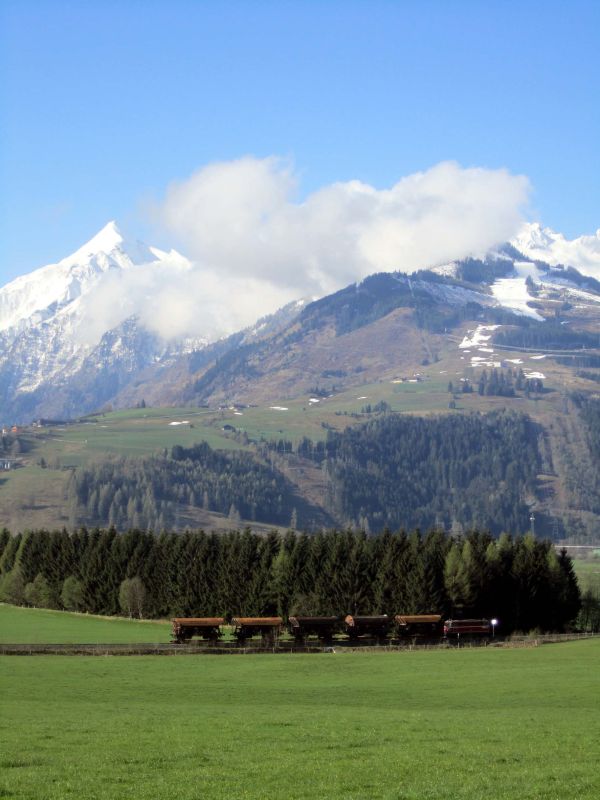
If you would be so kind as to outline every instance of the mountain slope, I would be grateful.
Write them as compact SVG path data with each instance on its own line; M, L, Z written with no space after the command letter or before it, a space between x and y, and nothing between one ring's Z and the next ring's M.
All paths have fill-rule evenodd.
M110 222L88 242L68 257L14 280L0 290L0 418L3 423L23 423L37 417L64 419L75 417L113 403L128 404L128 390L132 385L143 386L147 397L154 398L153 386L157 382L168 388L174 376L193 368L245 342L255 341L286 325L302 309L303 301L294 303L259 321L249 329L214 343L205 357L203 353L211 338L194 336L165 339L148 327L135 311L140 307L140 297L146 285L159 286L190 271L193 264L174 250L168 252L124 239L115 222ZM135 303L127 295L132 285L137 293ZM161 390L162 401L167 402L168 391Z
M546 329L556 338L556 324L568 325L563 338L582 346L573 329L596 330L600 312L600 283L571 269L560 269L532 262L509 248L507 253L494 254L483 260L470 259L444 266L441 274L433 269L408 276L398 273L375 275L310 304L282 331L255 343L242 343L211 363L205 363L178 389L171 383L171 401L183 403L255 403L321 393L414 373L424 364L435 362L456 330L463 331L466 323L502 325L501 335L507 329Z
M417 371L423 363L435 361L451 334L466 323L529 327L550 319L594 331L600 314L600 282L570 267L555 264L565 248L593 271L595 239L589 236L571 242L541 226L530 226L511 244L499 248L483 259L466 259L408 275L393 273L375 275L311 303L293 303L247 330L211 343L207 337L165 340L148 329L149 311L140 316L131 312L141 306L128 302L127 289L133 278L156 275L159 287L166 276L175 281L194 267L181 255L125 240L113 221L71 256L20 278L0 289L0 415L4 423L23 422L36 417L71 418L105 406L130 407L143 399L156 405L234 402L253 403L320 392ZM546 254L547 262L539 261L538 254Z

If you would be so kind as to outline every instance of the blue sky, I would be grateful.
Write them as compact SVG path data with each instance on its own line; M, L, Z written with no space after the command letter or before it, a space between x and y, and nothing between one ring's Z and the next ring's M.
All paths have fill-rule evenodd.
M148 219L148 208L162 199L170 182L185 179L204 165L250 155L260 158L275 155L293 160L303 195L336 181L359 179L380 189L445 160L528 175L533 187L532 216L571 237L600 228L600 2L427 1L415 2L213 2L110 0L80 2L0 0L0 283L70 253L113 217L138 236L163 245Z

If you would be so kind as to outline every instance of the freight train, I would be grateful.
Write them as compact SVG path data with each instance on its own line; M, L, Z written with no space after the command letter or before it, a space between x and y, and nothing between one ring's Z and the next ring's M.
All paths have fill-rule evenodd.
M286 630L297 644L304 644L312 639L316 639L323 643L333 642L335 636L344 635L349 642L374 642L382 644L398 641L423 640L432 641L486 638L494 634L496 620L480 619L452 619L442 620L442 615L397 615L393 617L385 615L362 616L358 615L336 616L290 616L286 627L281 617L232 617L231 622L233 639L241 646L249 639L259 636L264 644L271 644L277 641ZM176 643L187 643L195 637L216 643L222 636L226 618L212 617L208 618L173 618L172 640Z

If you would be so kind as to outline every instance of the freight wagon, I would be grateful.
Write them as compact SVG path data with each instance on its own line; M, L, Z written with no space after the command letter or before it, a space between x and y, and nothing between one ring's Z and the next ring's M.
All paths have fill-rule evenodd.
M397 635L402 638L437 638L442 636L443 630L442 615L396 615L394 619L396 624Z
M263 644L272 644L279 638L283 624L283 619L280 617L232 617L232 624L234 627L233 634L239 644L244 644L246 640L260 634Z
M379 642L385 640L390 630L391 620L388 615L365 616L347 615L344 620L345 624L346 632L351 640L357 640L362 637L376 638Z
M195 635L205 640L216 641L222 636L221 627L225 622L224 618L174 618L172 621L172 638L175 643L184 643L190 641Z
M492 630L492 625L489 619L458 619L460 620L449 619L444 622L443 633L446 638L457 638L461 636L482 638L491 636Z
M348 641L368 643L375 641L381 644L393 641L399 642L409 639L448 640L466 638L484 638L492 635L498 620L478 619L447 619L442 624L442 615L397 615L392 618L387 615L308 616L290 615L287 628L296 643L301 644L313 636L324 642L331 642L336 634L346 634ZM264 644L273 645L279 638L283 630L283 618L278 617L232 617L233 637L241 646L249 639L260 636ZM222 636L221 628L225 623L224 618L173 618L173 640L178 643L188 642L195 636L215 642Z
M312 636L316 637L321 641L331 641L335 633L340 631L342 624L342 618L335 616L326 616L322 617L312 616L290 616L288 622L288 628L290 633L294 638L297 643L304 643L307 638Z

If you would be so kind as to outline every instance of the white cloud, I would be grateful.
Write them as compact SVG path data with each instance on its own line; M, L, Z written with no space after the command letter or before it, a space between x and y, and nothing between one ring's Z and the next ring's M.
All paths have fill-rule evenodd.
M529 180L500 169L462 168L454 162L443 162L426 171L404 177L388 189L378 189L359 181L331 184L297 201L297 179L290 164L277 158L248 158L206 166L186 180L171 184L158 211L158 220L191 259L189 263L175 257L107 277L94 299L94 311L87 320L90 337L110 319L114 323L136 312L146 326L165 338L187 335L214 338L241 329L296 298L322 296L378 271L412 271L470 255L481 255L496 244L509 240L522 225L522 212L529 195Z
M298 201L294 199L298 184L290 164L275 158L258 159L247 157L235 161L208 165L184 181L170 185L158 215L166 230L177 237L196 265L199 310L206 305L211 315L231 331L299 296L321 296L377 271L413 271L453 259L482 254L491 247L512 237L519 228L530 189L528 178L499 169L463 168L451 161L401 179L389 189L380 190L359 181L331 184Z

